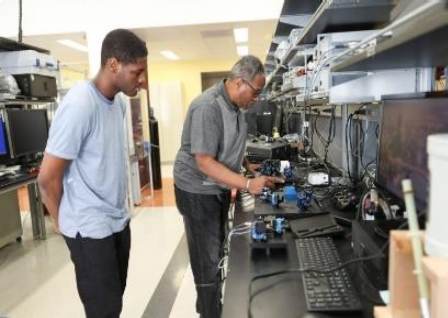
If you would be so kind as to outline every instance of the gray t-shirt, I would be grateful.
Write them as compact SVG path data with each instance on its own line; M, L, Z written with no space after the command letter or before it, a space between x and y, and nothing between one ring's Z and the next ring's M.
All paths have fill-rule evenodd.
M223 185L218 184L199 170L195 160L194 154L206 154L211 155L218 161L234 172L240 171L244 155L247 135L247 125L243 114L238 107L232 104L222 81L206 91L194 100L191 104L184 124L180 148L177 154L174 166L174 178L176 186L182 190L193 193L206 194L218 194L227 188Z
M106 237L123 230L129 220L126 202L127 188L124 134L124 121L125 105L120 96L116 95L113 101L108 100L98 91L93 83L86 81L75 86L69 91L58 108L51 126L46 151L54 156L71 161L64 173L63 182L63 193L59 208L59 224L61 232L66 236L73 238L79 233L83 237L99 239Z

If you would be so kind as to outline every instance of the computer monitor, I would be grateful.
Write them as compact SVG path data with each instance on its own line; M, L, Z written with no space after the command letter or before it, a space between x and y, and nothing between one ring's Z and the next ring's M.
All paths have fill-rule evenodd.
M301 134L302 132L302 127L303 123L302 114L297 112L289 112L284 115L285 124L284 127L284 133L287 134L295 134L293 133Z
M258 113L256 118L257 128L257 133L260 135L272 136L273 129L274 125L274 118L275 114L271 111L265 111Z
M8 109L6 112L6 125L8 133L10 146L10 153L12 158L44 151L48 137L48 123L46 110L35 110L13 109Z
M6 137L5 128L4 122L0 116L0 156L6 155L8 152L7 141Z
M448 97L433 98L400 99L392 100L385 100L382 113L380 144L378 158L377 185L399 198L403 199L401 183L402 179L407 178L412 179L417 208L421 210L426 208L429 190L429 178L427 158L427 137L432 134L448 132Z

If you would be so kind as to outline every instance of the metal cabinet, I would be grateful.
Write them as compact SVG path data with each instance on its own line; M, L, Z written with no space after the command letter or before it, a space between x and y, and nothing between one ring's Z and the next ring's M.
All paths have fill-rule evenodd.
M23 232L18 201L17 194L17 190L13 190L0 195L0 248L4 246L9 243L21 238Z

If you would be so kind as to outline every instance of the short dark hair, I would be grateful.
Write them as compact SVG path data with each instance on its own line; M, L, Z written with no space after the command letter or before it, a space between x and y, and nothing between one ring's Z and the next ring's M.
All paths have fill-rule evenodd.
M140 39L139 37L129 30L125 29L116 29L109 32L105 37L102 43L101 54L101 66L104 67L106 62L109 58L116 58L120 62L125 64L134 63L139 58L146 57L148 53L145 42Z

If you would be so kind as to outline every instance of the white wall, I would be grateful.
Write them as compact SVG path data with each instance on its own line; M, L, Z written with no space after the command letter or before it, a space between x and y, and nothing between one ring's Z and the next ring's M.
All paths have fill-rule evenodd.
M180 81L165 81L163 82L150 82L150 102L151 106L154 110L154 114L158 122L161 163L173 163L180 144L183 123L184 115L182 101L182 90Z

